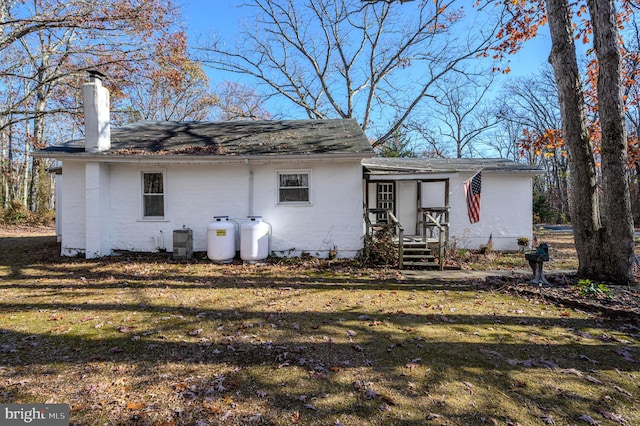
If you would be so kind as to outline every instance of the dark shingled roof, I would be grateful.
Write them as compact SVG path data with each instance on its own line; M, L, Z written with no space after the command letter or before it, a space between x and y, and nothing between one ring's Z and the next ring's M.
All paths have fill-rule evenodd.
M401 174L430 173L473 172L482 171L513 172L525 172L538 173L542 171L538 168L510 160L497 158L481 159L465 158L461 159L435 158L370 158L362 161L365 171L371 174Z
M304 155L341 153L346 154L361 154L365 157L373 155L373 151L361 128L354 119L332 119L327 120L253 121L217 122L169 122L143 121L111 129L111 149L99 154L104 155L212 155L235 156L275 155ZM57 153L72 154L84 152L84 139L77 139L58 146L50 146L40 151L45 157Z

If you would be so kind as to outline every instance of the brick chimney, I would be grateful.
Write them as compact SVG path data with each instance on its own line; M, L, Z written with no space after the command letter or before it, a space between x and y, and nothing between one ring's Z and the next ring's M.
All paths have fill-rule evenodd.
M97 71L89 71L90 78L89 82L84 84L82 89L83 95L83 107L85 126L85 151L95 153L110 149L111 144L110 137L110 112L109 93L108 89L102 86L102 80L105 76L101 73Z

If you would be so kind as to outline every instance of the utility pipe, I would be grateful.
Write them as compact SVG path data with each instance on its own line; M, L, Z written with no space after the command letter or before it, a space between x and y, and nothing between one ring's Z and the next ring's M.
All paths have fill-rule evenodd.
M245 159L244 161L247 166L249 173L249 187L248 212L248 216L253 216L254 214L253 209L254 187L254 172L251 166L249 159Z

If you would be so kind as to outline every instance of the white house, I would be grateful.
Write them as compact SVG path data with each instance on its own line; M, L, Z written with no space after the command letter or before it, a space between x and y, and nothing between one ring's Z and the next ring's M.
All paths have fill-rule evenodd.
M460 247L477 248L491 236L496 250L516 250L518 237L532 237L532 179L540 170L508 160L398 159L372 158L374 153L360 126L354 119L220 122L140 122L111 129L109 123L109 94L96 73L83 88L83 103L85 118L85 138L34 152L34 157L55 158L62 163L62 173L57 176L57 226L63 256L82 254L89 258L109 255L118 250L149 252L174 249L173 232L186 228L192 229L193 251L207 251L208 227L214 216L227 216L241 223L249 216L260 215L270 226L270 253L279 256L295 256L305 253L326 258L330 253L342 258L353 257L362 249L366 218L374 222L387 219L387 211L393 212L405 230L405 235L420 237L433 230L427 222L434 217L446 227L446 236ZM464 182L478 172L482 173L480 218L472 224L468 219Z
M140 122L117 128L109 129L109 93L95 73L82 89L85 118L85 138L37 151L34 156L55 158L62 162L58 199L58 217L62 255L84 254L88 259L108 255L117 250L152 252L173 247L173 231L185 228L193 230L193 251L207 251L207 228L214 216L228 216L241 222L251 215L260 215L271 227L270 250L277 255L299 255L304 252L326 258L330 251L341 257L354 257L362 247L363 227L363 193L361 160L375 154L356 120L245 121L241 122Z

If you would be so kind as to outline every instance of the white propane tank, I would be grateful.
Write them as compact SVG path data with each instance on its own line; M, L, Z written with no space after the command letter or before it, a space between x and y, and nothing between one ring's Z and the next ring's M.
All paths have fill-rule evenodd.
M269 252L269 225L262 221L262 216L248 216L248 220L241 225L240 230L240 256L242 260L252 262L267 259Z
M236 224L228 219L228 216L214 216L214 220L208 225L208 234L207 255L209 259L217 263L231 263L236 254Z

